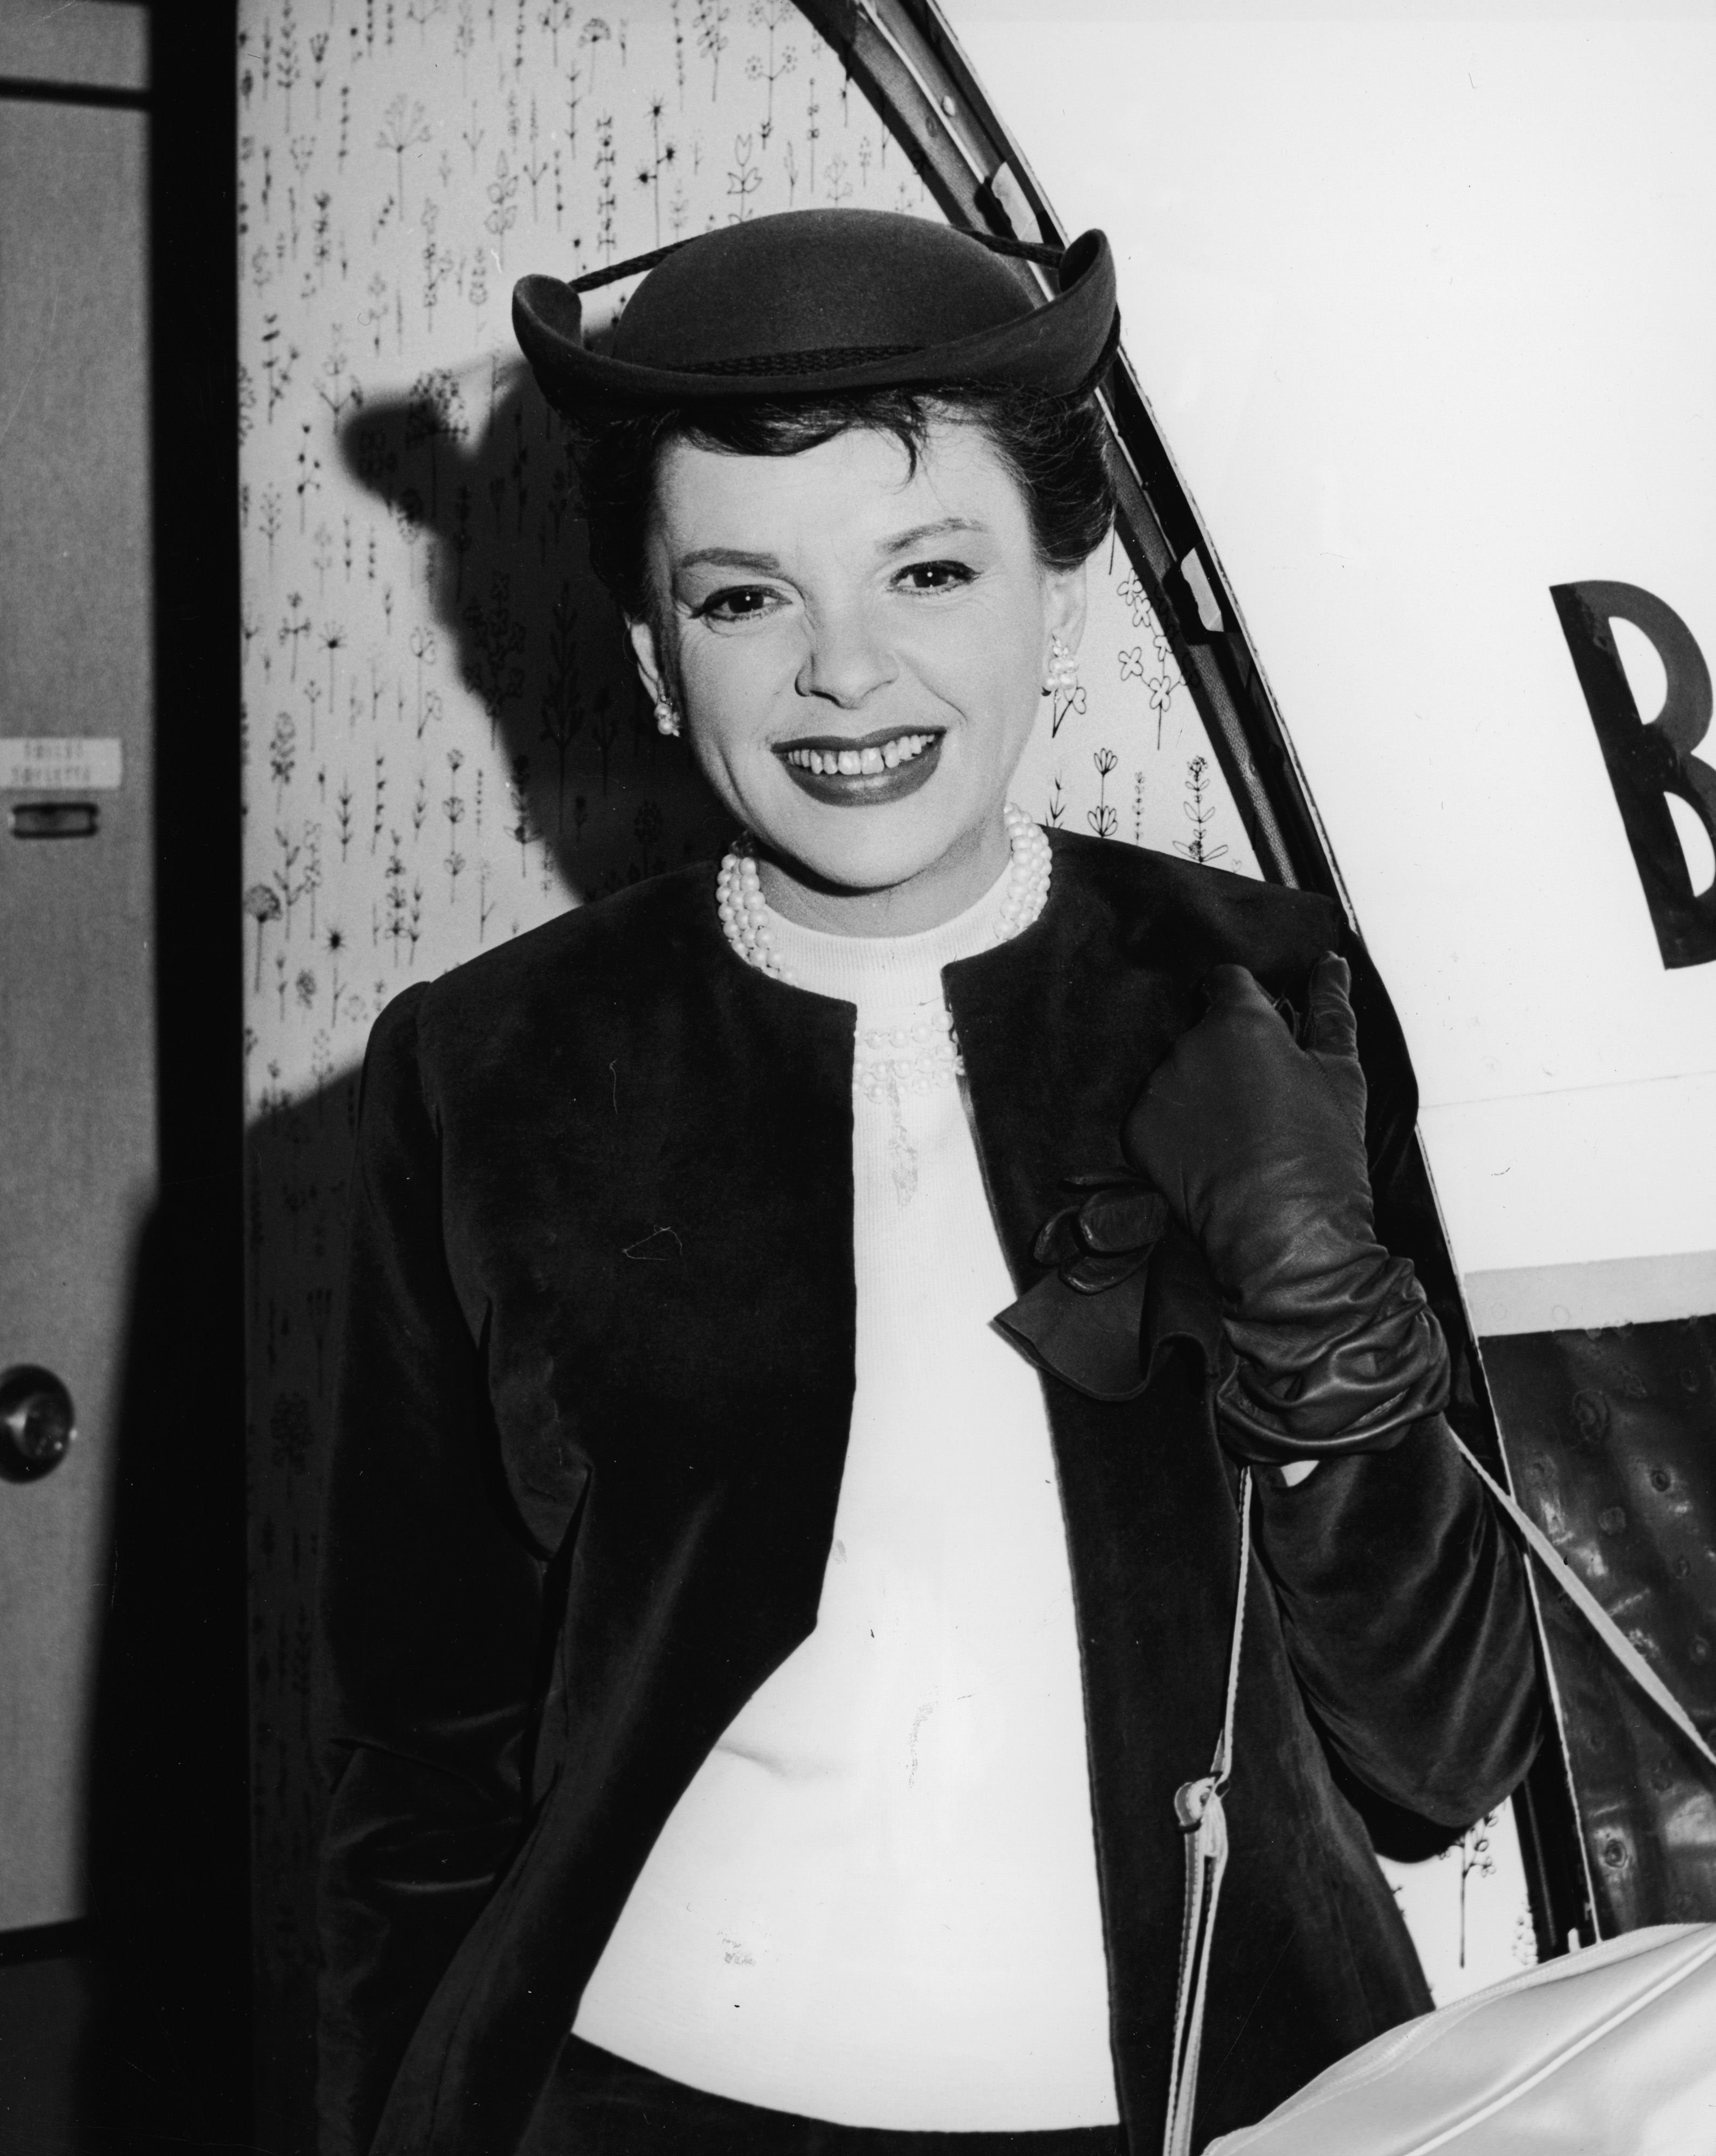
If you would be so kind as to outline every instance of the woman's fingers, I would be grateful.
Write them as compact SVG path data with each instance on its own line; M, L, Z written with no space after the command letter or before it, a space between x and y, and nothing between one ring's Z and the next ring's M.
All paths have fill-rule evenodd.
M1346 1110L1355 1130L1362 1136L1364 1129L1367 1089L1357 1050L1357 1021L1349 998L1350 969L1347 961L1335 953L1326 953L1318 961L1310 978L1307 1046Z
M1351 971L1345 958L1332 952L1323 955L1313 968L1310 978L1307 1045L1313 1052L1357 1058L1357 1022L1349 998Z

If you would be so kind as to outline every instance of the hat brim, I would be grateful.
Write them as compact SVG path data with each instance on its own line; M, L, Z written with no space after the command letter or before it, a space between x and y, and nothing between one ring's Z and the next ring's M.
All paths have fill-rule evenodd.
M962 338L922 346L773 356L750 367L731 363L715 372L641 366L588 350L583 341L580 296L561 280L538 275L521 279L513 292L514 333L548 403L568 414L614 405L630 406L835 393L890 387L929 388L938 383L990 382L1070 395L1091 386L1112 359L1119 332L1113 261L1105 234L1092 230L1074 241L1061 260L1062 291L1012 321Z

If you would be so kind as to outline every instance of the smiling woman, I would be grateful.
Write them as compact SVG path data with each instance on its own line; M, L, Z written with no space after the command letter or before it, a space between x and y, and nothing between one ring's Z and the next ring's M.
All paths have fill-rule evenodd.
M1410 1262L1411 1086L1385 996L1328 901L1033 824L1007 798L1042 698L1066 680L1111 501L1094 388L1118 333L1107 243L1089 234L1056 264L1053 298L968 234L850 210L762 218L665 251L599 355L583 345L576 288L527 278L515 321L542 387L575 425L593 557L619 600L647 690L742 828L726 859L635 886L393 1000L371 1036L361 1117L341 1419L324 1537L325 1721L333 1789L323 1866L323 2148L486 2156L1117 2156L1249 2122L1344 2051L1430 2002L1372 1848L1451 1840L1525 1771L1539 1712L1523 1579L1441 1421L1447 1358ZM1210 1966L1204 2076L1181 2013L1181 1820L1223 1729L1230 1643L1244 1612L1228 1908Z
M694 752L725 805L765 839L764 894L789 918L861 933L906 932L934 925L976 899L1006 865L1004 798L1033 726L1055 639L1076 649L1082 623L1085 548L1064 568L1042 562L1020 485L979 421L937 415L907 444L873 422L844 424L818 444L785 455L740 455L678 439L661 456L647 555L650 607L631 631L647 686L684 703Z
M1035 722L1047 674L1071 662L1084 624L1085 564L1106 535L1114 506L1100 415L1089 393L996 382L686 402L599 418L573 409L594 562L626 611L646 689L696 714L691 745L716 791L740 821L771 834L763 887L788 916L871 934L928 925L977 895L1005 864L1001 803ZM918 793L938 773L943 781L911 816L843 824L807 808L885 807Z

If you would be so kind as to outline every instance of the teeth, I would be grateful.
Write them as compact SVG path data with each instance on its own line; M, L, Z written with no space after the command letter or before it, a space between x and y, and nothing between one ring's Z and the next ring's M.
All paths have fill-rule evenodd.
M819 776L845 776L876 775L915 759L937 737L920 732L898 736L880 745L837 751L804 747L789 750L786 760L796 767Z

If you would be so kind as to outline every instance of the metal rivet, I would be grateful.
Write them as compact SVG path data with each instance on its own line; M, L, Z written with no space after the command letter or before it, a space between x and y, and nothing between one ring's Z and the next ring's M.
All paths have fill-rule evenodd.
M1609 1402L1600 1390L1583 1388L1574 1394L1570 1404L1573 1419L1579 1435L1587 1442L1596 1442L1606 1435L1610 1422Z
M1649 1479L1653 1488L1659 1491L1667 1491L1672 1486L1672 1477L1667 1471L1659 1467L1651 1471Z
M1619 1840L1611 1840L1603 1846L1603 1861L1611 1867L1619 1867L1626 1862L1626 1850Z

